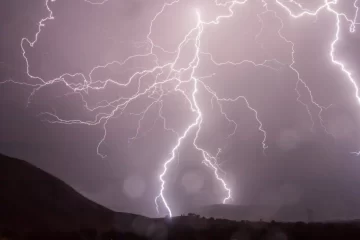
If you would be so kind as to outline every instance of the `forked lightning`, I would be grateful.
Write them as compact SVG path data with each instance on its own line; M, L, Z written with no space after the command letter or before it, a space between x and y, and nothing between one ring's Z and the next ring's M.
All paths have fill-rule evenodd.
M159 203L163 204L169 216L173 215L171 207L165 196L167 171L176 157L183 142L187 140L192 142L193 148L201 154L203 163L213 171L215 177L223 187L225 195L222 202L226 203L232 199L231 189L225 178L225 173L220 167L218 159L221 149L214 154L200 146L198 139L202 131L204 116L199 103L199 92L204 91L211 95L211 106L217 105L221 114L233 127L230 137L237 131L237 124L225 112L223 106L225 102L234 104L238 101L244 101L248 109L253 112L258 129L263 135L262 148L265 155L267 134L255 108L253 108L245 96L239 96L232 98L221 96L207 84L207 79L215 76L197 76L197 70L202 59L207 58L214 64L218 66L228 65L233 66L244 64L250 64L256 67L267 68L277 71L270 63L276 63L282 66L287 66L293 71L297 78L296 88L297 100L306 108L314 127L315 121L309 105L300 100L301 94L298 88L301 84L311 96L311 104L319 109L318 118L323 130L327 132L321 114L329 106L322 106L316 102L311 90L301 76L300 72L296 69L295 44L284 36L282 32L284 25L283 19L279 16L278 11L284 11L295 20L306 17L315 17L321 12L326 11L334 17L334 26L336 31L329 47L330 61L343 72L344 76L354 87L356 100L360 103L359 89L353 76L344 63L336 58L336 46L340 39L341 21L348 23L350 33L355 32L357 24L358 0L353 1L354 16L350 17L346 14L335 10L339 0L324 0L317 9L311 10L304 8L302 4L293 0L243 0L213 1L214 6L225 8L227 13L223 15L218 15L211 21L204 21L200 10L195 10L193 15L197 22L187 33L174 51L169 51L159 44L155 44L151 37L153 28L158 22L158 17L170 8L176 8L181 0L166 1L149 23L149 29L144 42L133 44L137 46L147 47L143 53L129 56L124 61L114 61L94 67L88 74L80 73L65 73L54 79L46 79L33 75L31 65L27 55L26 48L35 46L47 21L55 19L52 6L56 4L54 0L45 0L45 6L49 15L39 21L37 32L30 38L25 37L21 39L20 45L26 66L26 73L31 81L23 82L8 80L2 83L14 83L29 86L33 88L28 100L29 105L37 92L52 84L63 83L74 94L79 94L87 111L95 113L93 121L84 121L80 119L63 119L54 112L44 112L40 113L50 123L100 125L104 128L104 134L98 145L97 152L102 158L107 156L99 151L99 147L107 137L108 125L109 120L125 113L133 102L141 98L146 98L148 102L147 106L140 112L130 112L131 115L138 116L136 135L128 139L132 145L138 138L142 136L141 127L147 113L152 109L157 108L158 116L153 122L162 121L164 130L172 132L176 138L176 143L170 151L170 157L164 160L162 169L159 174L160 191L155 200L156 210L160 213ZM263 24L262 17L264 13L272 13L281 23L281 28L277 31L281 39L292 46L291 63L283 63L275 59L269 59L259 63L248 60L237 62L228 61L224 62L218 62L210 52L204 52L202 48L203 32L215 25L224 24L222 20L233 17L236 13L236 9L253 2L261 3L262 9L258 16L259 22ZM176 93L183 97L186 102L194 120L189 123L182 133L170 127L163 113L163 104L167 97ZM131 60L150 58L155 62L152 67L136 71L125 81L118 81L114 79L98 80L93 77L95 72L113 65L121 67ZM137 91L129 97L120 97L112 101L102 100L93 108L84 97L90 91L104 90L110 85L114 85L120 88L126 88L137 82ZM194 50L186 67L177 67L184 49L191 44ZM171 60L163 64L159 64L159 52L171 55ZM154 76L153 83L144 88L141 84L142 80ZM97 5L106 4L109 0L96 1L92 0L82 0L90 4ZM81 82L74 83L70 80L76 77L81 78ZM259 32L255 37L256 41L263 30L262 26ZM190 90L183 86L191 86ZM259 49L263 48L259 43Z

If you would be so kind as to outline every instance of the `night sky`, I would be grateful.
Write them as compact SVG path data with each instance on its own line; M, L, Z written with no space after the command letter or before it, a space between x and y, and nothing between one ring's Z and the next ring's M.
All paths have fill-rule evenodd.
M191 109L194 77L205 84L198 83L197 102L202 114L201 130L196 141L198 146L216 158L223 172L218 172L231 190L232 199L226 203L241 205L280 205L295 204L316 209L320 206L341 215L345 207L357 207L360 200L360 158L351 152L360 151L360 107L354 86L340 67L331 62L330 51L336 32L336 16L325 9L316 15L294 19L273 0L255 0L233 6L234 15L215 24L204 26L199 41L195 40L199 35L197 12L203 21L209 22L221 15L228 15L231 1L195 0L182 0L172 4L170 0L156 19L152 21L164 6L164 0L109 0L101 4L80 0L59 0L47 3L55 19L45 21L34 47L24 41L23 45L29 65L29 77L21 46L22 37L34 41L40 19L50 16L44 0L2 0L0 4L0 124L0 152L27 161L60 178L85 196L113 210L136 213L152 217L157 216L154 200L160 190L159 176L178 139L195 120L197 115ZM192 145L197 131L195 126L183 140L164 178L166 182L164 193L174 215L185 213L192 209L222 202L227 193L214 176L214 171L203 163L202 154ZM360 31L349 32L350 24L341 17L339 39L335 47L335 58L343 63L356 81L360 78ZM172 77L180 79L181 85L176 90L176 80L165 83L132 101L122 110L117 110L107 121L106 117L121 103L155 83ZM172 69L187 68L195 58L198 64L178 74L167 67L133 78L127 86L118 86L127 83L132 75L174 61L178 52L179 56ZM331 7L353 19L356 13L353 0L345 0ZM236 101L216 101L209 88L220 98L233 99L244 96L262 124L261 129L266 130L265 151L262 144L264 137L255 114L241 97ZM302 0L302 7L314 12L324 1ZM279 0L297 14L303 11L295 4ZM191 30L195 30L179 52L179 44ZM255 66L251 63L235 64L246 60L259 64L267 60L265 66ZM160 199L160 216L168 214ZM95 66L103 66L113 61L126 62L122 65L114 63L94 70ZM200 42L200 58L196 59L196 46ZM292 67L298 71L305 85L301 83ZM292 66L292 41L294 45L294 62ZM153 54L147 55L153 45ZM108 102L120 100L104 107Z

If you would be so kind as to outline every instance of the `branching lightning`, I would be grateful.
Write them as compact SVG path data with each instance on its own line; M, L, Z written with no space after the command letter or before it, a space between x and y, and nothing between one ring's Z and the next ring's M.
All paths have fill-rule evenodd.
M160 190L155 199L156 210L160 213L159 203L162 203L170 217L173 215L170 204L165 197L167 172L184 141L190 138L193 148L201 154L203 163L213 171L215 177L223 187L225 194L222 202L226 203L232 199L232 193L229 185L226 181L226 174L221 168L218 162L218 155L222 152L220 147L215 155L203 148L199 142L199 137L202 131L204 118L203 111L199 103L200 92L205 92L211 96L211 105L216 104L222 117L233 126L233 131L229 134L229 138L237 132L237 123L228 116L223 107L224 103L234 104L238 101L244 101L248 109L253 112L258 129L263 135L262 147L264 154L267 147L267 134L259 117L258 111L252 107L248 99L244 96L239 96L232 98L221 96L207 84L207 79L212 78L215 74L208 76L197 76L197 70L202 59L207 58L215 65L219 67L226 65L235 67L244 64L250 64L255 67L266 68L277 71L270 63L276 63L282 66L287 66L293 71L297 78L295 90L297 97L297 101L305 107L314 127L315 121L309 105L302 101L299 86L303 86L310 96L311 104L319 110L317 117L323 129L327 133L321 113L330 106L323 106L316 102L311 90L302 78L300 73L296 68L295 43L284 36L282 32L284 25L283 19L279 16L278 11L285 11L291 18L296 19L308 16L317 17L320 12L326 11L334 16L336 31L329 47L330 61L341 70L345 77L354 87L356 100L360 103L359 89L353 76L344 63L336 58L336 45L340 40L341 22L343 18L348 23L350 32L355 32L357 24L358 10L358 0L354 1L355 16L351 18L344 13L334 10L339 0L326 0L315 10L306 9L299 3L293 0L256 0L262 4L262 12L258 14L259 23L263 24L262 15L266 13L270 13L281 22L281 26L277 33L284 42L291 45L291 62L286 64L274 59L270 59L259 63L248 60L237 62L228 61L219 63L210 52L205 52L202 48L202 33L214 25L222 24L223 19L232 18L236 13L236 8L246 4L251 4L249 0L231 0L225 1L213 0L216 6L226 8L227 13L209 21L203 20L200 10L195 10L196 25L187 32L175 51L169 51L160 45L155 43L151 37L153 28L157 23L158 18L170 7L176 7L182 0L173 0L169 2L165 2L149 23L149 30L143 43L134 43L134 46L147 47L144 53L130 56L122 61L114 61L101 65L96 66L86 75L82 73L65 73L54 79L46 80L38 76L33 75L30 62L27 56L26 48L35 46L47 21L55 19L51 5L55 4L55 0L45 0L45 6L49 15L39 21L37 31L32 38L22 37L20 45L26 66L26 73L30 82L19 82L12 80L4 81L28 86L34 88L28 99L28 105L37 92L50 85L63 84L74 94L79 95L86 110L95 113L94 119L86 121L79 119L64 119L57 115L56 111L39 113L50 123L96 125L102 126L104 133L97 146L97 153L102 157L107 157L98 149L107 137L108 121L124 114L127 114L138 117L136 133L133 137L129 138L129 145L152 129L142 132L142 123L151 109L157 109L158 117L154 120L153 127L158 120L162 122L164 130L173 133L176 138L176 143L170 151L170 157L164 161L159 177ZM167 120L163 113L163 105L165 97L175 93L181 95L186 102L193 118L182 133L168 126ZM93 76L95 72L113 65L121 67L131 60L147 58L153 62L154 66L136 71L125 81L119 82L113 79L101 80L94 80ZM129 97L120 97L111 101L104 100L98 103L95 107L91 107L85 97L89 92L103 90L111 85L121 88L126 88L137 83L137 91ZM191 58L186 67L177 68L183 49L190 44L194 47ZM148 104L141 112L129 112L130 105L141 98L146 98ZM172 59L164 64L159 64L159 58L157 51L171 55ZM148 77L154 77L153 83L144 88L142 81ZM109 0L95 1L83 0L89 4L98 5L106 4ZM83 80L75 84L68 80L79 76ZM255 37L256 42L263 29L263 25L258 33ZM290 6L295 6L299 13L295 14ZM185 89L184 85L191 86L191 90Z

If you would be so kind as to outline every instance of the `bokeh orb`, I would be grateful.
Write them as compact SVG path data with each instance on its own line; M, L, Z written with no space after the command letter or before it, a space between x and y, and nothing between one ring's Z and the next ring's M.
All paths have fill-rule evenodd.
M135 175L129 175L124 181L123 187L123 191L127 197L131 198L133 199L142 197L145 191L146 184L143 178L139 176Z

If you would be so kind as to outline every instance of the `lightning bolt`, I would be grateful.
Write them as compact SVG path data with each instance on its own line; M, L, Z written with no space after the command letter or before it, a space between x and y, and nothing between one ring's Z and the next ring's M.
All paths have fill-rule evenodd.
M46 22L55 19L51 6L56 0L45 0L45 6L49 15L39 21L37 30L32 39L25 37L21 39L20 45L26 66L26 73L30 82L19 82L12 80L8 80L2 83L16 83L34 88L28 99L28 106L37 92L51 85L64 84L70 91L66 96L73 95L79 96L84 108L95 116L92 120L70 119L61 118L55 111L39 113L48 123L74 124L81 124L91 126L102 126L104 133L97 146L97 154L103 158L107 156L100 152L100 146L106 140L109 120L128 114L138 118L135 136L129 138L129 144L144 136L155 127L156 122L161 121L164 130L173 133L176 138L176 143L170 151L169 157L164 160L159 176L160 188L159 194L155 198L156 211L160 214L159 201L163 204L169 216L173 216L170 204L165 197L166 185L166 176L169 168L176 157L183 142L189 139L193 147L202 156L202 163L214 172L214 176L224 189L225 195L222 200L224 204L232 199L232 191L226 180L226 172L219 166L218 157L221 152L221 147L215 154L201 146L199 139L202 132L204 119L203 111L199 103L200 94L205 93L210 95L211 106L217 105L220 115L234 128L227 136L232 137L237 131L237 123L229 117L223 107L224 103L233 104L241 100L254 115L259 131L264 135L261 143L264 154L267 147L267 134L259 117L258 111L253 107L245 96L239 96L232 98L221 96L207 83L207 79L214 77L215 73L208 76L197 76L197 70L202 59L207 58L217 67L228 66L236 67L245 64L276 71L280 70L270 63L274 63L283 67L288 66L297 77L295 88L297 96L297 101L305 107L312 123L311 130L315 126L315 121L309 105L301 100L299 86L303 86L310 96L311 104L318 109L317 117L322 128L328 133L322 117L322 112L330 107L321 105L316 101L310 88L296 68L295 43L287 38L282 32L284 25L283 20L272 6L276 6L294 19L298 19L306 16L317 17L320 12L326 11L334 16L336 32L329 48L329 54L331 62L338 67L354 87L356 100L360 103L359 89L355 80L345 64L336 58L336 45L340 40L341 20L344 19L349 25L349 31L353 33L356 29L358 13L358 0L354 1L355 16L351 18L344 13L336 11L337 0L325 0L315 11L304 8L302 4L292 0L258 0L262 5L264 11L257 15L262 27L254 39L256 43L263 30L263 14L269 13L279 20L281 25L277 32L280 38L286 43L291 45L291 63L283 63L275 59L269 59L262 62L256 62L248 60L237 62L230 61L220 62L209 52L202 51L202 34L208 28L221 24L224 19L232 18L235 14L235 7L249 4L249 0L231 0L225 1L213 0L216 6L226 8L227 13L208 21L203 20L201 13L197 8L194 12L196 19L196 25L188 31L175 50L171 51L154 42L152 38L153 28L159 18L168 8L176 6L182 0L173 0L169 2L164 2L160 9L150 21L149 28L145 41L131 43L137 48L145 48L144 53L132 55L121 61L114 61L101 65L95 66L87 75L83 73L65 73L54 79L46 80L31 73L30 62L26 54L26 47L34 47L38 40L42 30L46 26ZM193 119L182 132L169 126L166 118L163 113L163 106L166 97L178 95L184 99ZM135 71L126 81L117 81L113 79L97 80L93 77L96 71L113 66L124 67L131 60L144 59L153 65L150 67L145 67ZM111 87L115 87L121 89L133 87L137 90L130 96L121 96L112 100L103 100L93 106L88 102L87 98L91 92L104 90ZM186 67L178 67L184 48L190 45L194 47L191 57ZM147 131L143 131L143 122L149 112L156 109L157 116L152 125ZM147 104L143 109L137 112L129 112L133 103L145 98ZM161 64L159 52L170 56L171 60ZM95 1L83 0L91 5L102 5L110 0ZM300 12L295 14L288 5L295 6ZM68 79L81 78L76 84ZM144 79L152 79L151 83ZM262 43L259 48L264 48Z
M300 18L307 16L317 16L322 11L326 11L330 13L335 17L336 23L336 30L332 41L330 47L329 55L333 64L339 67L342 72L347 78L353 86L355 90L355 97L360 104L359 88L357 84L350 71L346 67L344 63L336 59L335 54L336 49L335 46L339 42L340 38L340 34L341 26L340 28L341 18L342 18L349 23L349 32L354 33L358 24L357 20L359 7L357 6L358 0L354 0L353 6L355 10L355 14L353 18L350 18L344 13L336 11L334 8L339 1L337 0L325 0L323 4L313 11L303 8L301 4L293 0L289 1L299 7L300 13L296 14L292 12L290 8L286 6L285 1L276 0L276 4L286 11L291 17L295 19ZM315 101L310 89L305 82L301 79L300 74L294 66L295 64L295 60L294 56L295 52L295 44L291 41L285 38L281 33L282 28L278 31L279 35L287 42L292 44L292 62L289 67L297 74L298 78L298 83L301 83L308 91L311 97L311 101L314 105L320 109L318 116L320 120L321 125L325 131L325 132L329 133L323 124L323 120L321 116L322 111L328 109L331 105L326 107L322 106ZM296 87L299 98L297 99L307 108L311 117L311 114L308 105L307 105L299 100L300 96L301 96L299 92ZM281 22L283 28L284 25L282 19L277 15L275 11L272 11ZM265 0L263 0L264 5L269 12L268 5ZM360 156L360 152L353 152L355 154Z

